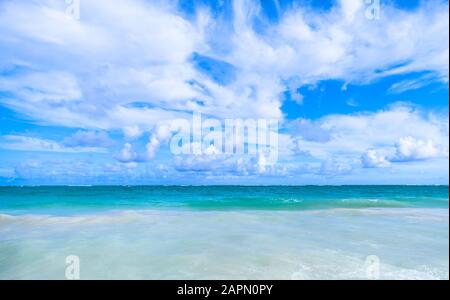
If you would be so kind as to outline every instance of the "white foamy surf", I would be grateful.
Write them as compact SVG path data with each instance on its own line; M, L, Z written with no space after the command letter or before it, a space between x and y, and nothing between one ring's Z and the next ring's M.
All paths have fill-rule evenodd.
M0 215L0 279L65 279L66 256L75 255L80 258L80 279L366 279L368 275L367 257L377 257L379 261L379 279L449 279L448 209L332 209L330 210L290 212L276 211L207 212L191 211L119 211L95 215L57 216L42 216L36 215L18 216Z

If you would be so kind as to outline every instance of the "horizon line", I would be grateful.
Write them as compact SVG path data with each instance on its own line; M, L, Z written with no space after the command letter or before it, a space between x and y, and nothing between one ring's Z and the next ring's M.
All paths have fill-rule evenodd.
M247 184L222 184L200 185L174 184L130 184L126 185L116 184L103 184L81 185L83 184L78 185L58 184L49 185L43 184L45 185L0 185L0 188L17 187L85 187L381 187L385 186L390 187L398 186L437 187L449 187L449 184L302 184L293 184L289 185L285 184L277 184L279 185L270 184L266 185L266 184L257 185L253 184L245 185Z

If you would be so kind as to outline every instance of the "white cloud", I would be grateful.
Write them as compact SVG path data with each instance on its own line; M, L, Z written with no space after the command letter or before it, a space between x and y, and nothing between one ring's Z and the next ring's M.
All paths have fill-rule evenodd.
M155 156L161 145L161 142L155 137L151 137L149 142L146 146L147 154L148 159L153 159Z
M73 127L110 129L119 127L140 125L147 129L153 127L157 120L174 116L165 112L159 113L157 106L175 109L198 94L187 81L195 77L195 71L188 61L194 51L201 48L201 38L194 25L180 17L170 6L136 0L128 1L118 0L112 6L110 1L98 0L84 2L80 21L66 19L64 2L48 0L39 2L2 1L0 5L0 46L2 50L0 68L14 69L22 68L21 72L13 72L0 81L0 89L13 95L8 99L1 99L5 104L25 115L44 123ZM137 98L154 109L133 108L132 104ZM145 121L140 115L145 114Z
M93 152L101 153L106 152L106 150L100 147L96 147L80 145L68 145L62 144L52 140L38 138L34 137L15 135L6 135L0 137L0 148L9 150L24 151L35 152L33 151L46 152L75 153Z
M177 171L182 172L208 173L211 174L222 174L232 172L234 171L234 158L230 156L226 155L207 155L204 154L200 155L190 155L176 156L174 160L174 166Z
M341 7L341 9L346 21L348 22L352 22L356 18L356 14L363 8L364 2L360 0L342 0L340 1Z
M406 137L402 137L391 147L376 149L371 149L362 155L361 160L362 163L365 168L380 168L392 166L392 163L408 162L423 161L438 158L448 158L448 145L442 144L438 146L431 140L421 140L407 135Z
M82 97L82 93L76 79L73 75L67 73L50 71L51 72L38 72L21 74L11 77L2 78L0 82L0 90L8 91L15 94L20 99L23 101L27 101L38 104L38 102L46 101L50 103L58 103L80 99Z
M333 157L347 160L349 164L355 164L355 158L366 167L387 167L390 162L416 158L446 157L438 154L448 153L449 141L448 115L444 114L440 115L431 113L426 114L420 110L404 104L396 104L387 109L372 113L362 113L351 115L331 115L315 121L302 120L299 127L296 120L292 126L292 133L296 137L297 150L308 153L318 160L326 161Z
M167 142L168 142L171 137L172 137L173 129L170 125L164 124L159 124L161 125L157 125L155 129L154 129L149 141L146 146L147 153L147 157L148 159L152 159L154 158L162 143Z
M330 130L323 128L323 124L319 122L315 122L305 119L297 119L289 124L290 129L298 136L307 141L320 142L326 142L331 140L331 134Z
M133 146L131 144L127 143L123 146L123 147L119 154L116 156L117 160L123 163L131 163L135 162L136 159L138 159L138 154L133 150Z
M411 161L422 160L446 156L448 157L448 147L446 150L442 149L434 144L432 140L419 140L409 136L401 138L395 145L396 152L391 161L400 161L398 162Z
M139 128L144 131L150 130L161 121L182 117L186 112L194 110L220 118L284 118L281 111L282 93L300 86L327 79L341 79L347 82L364 83L383 76L419 71L430 71L436 80L448 82L448 3L423 4L414 11L401 11L387 5L382 6L382 19L378 21L368 20L365 15L365 6L362 0L343 1L328 12L315 12L297 5L280 14L280 20L268 30L256 30L253 25L255 19L264 20L257 1L233 1L233 24L224 24L222 19L215 19L205 10L201 10L196 18L184 19L172 2L167 3L136 0L116 0L113 6L108 0L84 1L80 21L70 20L64 15L65 7L60 1L46 0L37 2L1 1L0 6L0 69L15 70L0 79L0 88L11 97L0 99L2 103L28 117L45 124L92 129L108 129ZM230 63L236 68L234 81L221 85L196 68L191 60L193 53L199 53ZM301 104L301 95L294 92L294 99Z
M235 5L235 10L241 19L236 26L234 50L230 59L234 64L263 74L274 73L285 79L297 77L305 84L324 79L342 79L348 82L365 82L387 75L426 70L435 72L443 81L448 81L448 3L434 2L429 5L422 5L419 9L409 12L401 11L386 5L382 5L383 19L378 21L368 20L365 15L366 6L362 0L342 1L342 8L336 7L327 13L315 13L299 7L286 12L278 25L262 36L255 33L251 27L251 19L257 17L253 2L239 1L240 5Z
M387 160L386 156L380 153L376 150L372 149L364 153L361 159L362 163L365 168L379 168L388 167L392 164Z
M126 126L123 130L125 137L129 139L135 139L140 137L143 133L139 126L135 125L133 126Z
M255 155L235 155L215 154L217 149L210 148L209 153L201 155L193 155L177 156L174 161L175 169L179 172L204 173L213 176L226 176L230 175L245 176L282 176L287 174L287 170L286 166L279 164L273 165L267 164L265 156L261 154Z
M399 94L408 91L419 89L430 84L434 82L436 82L436 77L432 74L426 74L424 75L414 79L404 80L395 83L390 87L388 91L391 93L395 94Z
M64 145L68 147L95 147L106 148L112 146L114 143L106 132L90 131L78 131L69 137L64 140Z

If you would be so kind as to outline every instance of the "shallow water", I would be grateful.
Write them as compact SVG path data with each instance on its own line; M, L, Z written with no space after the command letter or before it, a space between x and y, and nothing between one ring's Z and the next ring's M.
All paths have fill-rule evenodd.
M18 189L13 197L8 197L1 187L0 206L0 279L65 279L66 256L75 255L80 258L80 279L360 279L371 278L367 258L375 256L379 259L379 279L449 279L449 233L448 188L435 187L427 193L415 187L403 187L411 191L400 193L400 187L383 193L382 189L366 191L358 188L356 193L344 192L336 193L334 201L326 187L312 188L302 193L300 188L239 188L245 200L253 205L239 205L233 188L190 188L182 188L182 195L167 187L151 196L150 189L141 194L132 187L128 197L111 190L92 188L64 188L34 188ZM285 199L303 200L297 206L291 206ZM253 208L262 194L266 197L258 209ZM354 203L374 203L362 208ZM159 199L157 205L143 198ZM167 201L158 198L163 194L170 195ZM385 206L390 201L402 204ZM242 190L254 193L246 196ZM319 204L314 205L314 193ZM274 202L287 204L267 205ZM306 206L300 204L306 202L312 202ZM354 202L350 209L347 203ZM94 189L95 195L88 190Z

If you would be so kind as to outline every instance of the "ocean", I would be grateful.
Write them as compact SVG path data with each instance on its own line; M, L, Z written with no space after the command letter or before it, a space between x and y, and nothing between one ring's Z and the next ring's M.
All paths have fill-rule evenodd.
M449 186L200 186L88 186L72 187L62 186L57 187L0 187L0 279L67 279L68 257L79 258L79 279L449 279Z

